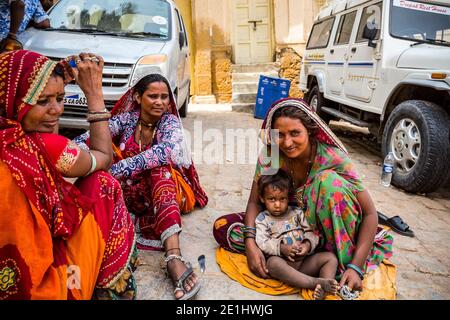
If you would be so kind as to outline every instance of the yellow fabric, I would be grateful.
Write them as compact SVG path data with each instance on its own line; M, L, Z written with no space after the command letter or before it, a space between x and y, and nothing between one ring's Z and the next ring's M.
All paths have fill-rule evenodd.
M256 276L250 271L247 264L247 260L245 255L231 252L219 247L216 251L216 260L222 271L228 275L231 278L246 287L262 293L273 295L292 294L299 292L299 289L288 286L277 280L273 279L264 279Z
M246 287L261 293L273 295L292 294L299 292L304 299L309 300L313 300L313 290L304 289L300 290L284 284L278 280L272 279L263 279L258 277L251 272L247 265L247 260L245 255L237 253L232 253L220 247L216 251L216 260L222 271L232 279ZM395 300L397 291L396 282L396 266L387 260L385 260L377 269L373 270L366 275L363 284L363 290L357 300ZM339 296L327 295L324 300L342 300Z
M176 199L182 213L186 213L190 212L194 209L195 203L195 196L190 186L186 182L180 173L172 167L171 168L172 177L175 183L177 192L176 193Z

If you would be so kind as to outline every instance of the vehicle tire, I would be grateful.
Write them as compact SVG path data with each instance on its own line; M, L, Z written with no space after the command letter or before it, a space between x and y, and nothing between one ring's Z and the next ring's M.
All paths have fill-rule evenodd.
M318 85L314 85L308 94L307 101L311 108L327 123L331 120L331 116L322 112L321 113L321 109L324 105L325 107L324 102L325 99L319 89Z
M188 106L190 98L190 83L188 87L187 95L186 99L183 104L178 110L180 117L185 118L187 116Z
M419 100L409 100L401 103L394 109L387 120L382 139L382 153L384 158L389 151L393 151L394 156L397 160L392 179L392 184L407 191L417 193L428 193L437 189L446 182L448 171L450 167L450 144L449 140L450 134L450 118L444 109L431 102Z
M187 112L189 101L189 94L186 98L185 102L183 104L179 109L179 113L180 117L185 118L187 116Z

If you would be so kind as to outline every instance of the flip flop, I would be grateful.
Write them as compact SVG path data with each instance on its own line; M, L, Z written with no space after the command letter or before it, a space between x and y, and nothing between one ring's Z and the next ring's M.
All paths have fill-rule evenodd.
M378 218L378 223L384 225L388 226L394 231L402 235L410 237L414 237L414 233L407 224L403 221L401 217L399 216L398 215L390 218L378 211L377 210Z

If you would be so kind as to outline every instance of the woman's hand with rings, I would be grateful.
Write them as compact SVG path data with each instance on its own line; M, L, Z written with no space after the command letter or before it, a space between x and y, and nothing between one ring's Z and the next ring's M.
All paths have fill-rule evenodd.
M88 100L92 99L101 101L103 105L102 83L102 74L104 62L102 58L91 53L80 53L79 55L73 57L77 65L76 71L77 75L76 79L78 84L84 93Z

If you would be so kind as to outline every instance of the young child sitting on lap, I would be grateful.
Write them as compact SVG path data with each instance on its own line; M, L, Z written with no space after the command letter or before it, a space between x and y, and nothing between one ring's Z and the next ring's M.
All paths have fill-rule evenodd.
M319 238L313 231L307 222L304 214L300 208L289 206L289 194L292 190L292 180L284 171L280 170L274 175L263 175L258 181L258 188L260 200L267 210L261 212L256 219L256 243L267 256L267 267L271 276L285 283L298 288L314 289L314 299L323 299L326 293L337 294L338 284L335 278L338 262L334 254L330 252L313 253L318 244Z

